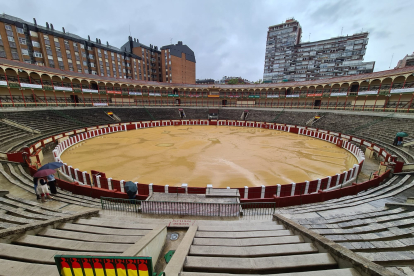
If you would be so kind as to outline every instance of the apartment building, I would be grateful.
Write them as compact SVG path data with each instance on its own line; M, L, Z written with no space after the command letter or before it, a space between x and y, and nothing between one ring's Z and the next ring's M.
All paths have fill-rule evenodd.
M368 33L364 32L348 36L341 36L319 41L301 43L302 29L298 21L294 19L289 19L284 23L269 27L267 38L263 80L266 83L275 83L293 81L303 81L332 78L336 76L343 76L370 73L374 70L375 62L363 62L363 60L368 42Z
M45 26L38 25L35 18L31 23L16 17L5 14L0 14L0 57L43 66L81 73L110 77L145 81L172 82L172 76L167 79L163 76L162 53L157 46L141 44L138 39L130 37L122 47L118 48L103 42L99 39L91 40L89 36L85 39L79 36L66 32L64 28L60 31L56 30L53 25L46 22ZM194 60L192 67L186 62L183 67L180 60L174 61L168 67L169 73L176 76L177 82L188 81L188 83L195 83L195 60L194 53L187 45L181 45L186 47L184 54L185 58ZM194 72L181 78L183 69ZM177 52L172 50L173 55Z
M181 40L177 44L173 44L161 47L162 81L164 82L177 83L181 83L196 84L196 62L194 53L188 46L183 44Z
M411 55L407 55L402 59L398 61L397 65L394 69L402 68L405 67L410 66L414 66L414 51Z
M161 51L158 50L158 47L151 44L148 46L141 44L137 38L133 38L129 35L129 41L122 46L121 49L122 51L133 54L142 58L138 62L138 73L139 79L147 80L156 81L162 82L161 67Z

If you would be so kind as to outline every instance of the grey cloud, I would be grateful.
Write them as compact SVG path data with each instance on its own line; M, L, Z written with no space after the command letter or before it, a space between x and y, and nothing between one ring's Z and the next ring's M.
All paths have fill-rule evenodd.
M34 16L42 26L47 21L53 23L56 29L63 27L70 32L86 38L89 34L92 39L98 38L115 46L120 47L126 42L130 33L144 44L162 46L170 43L170 38L175 43L179 40L188 45L195 53L197 62L196 67L197 78L210 78L219 79L225 75L241 76L250 80L262 79L264 62L266 37L269 26L284 22L287 18L294 17L300 22L303 29L303 40L307 40L310 32L312 40L325 39L339 35L343 26L343 34L353 34L363 29L371 32L365 61L376 61L376 71L388 69L392 52L394 52L393 67L400 58L413 51L414 39L411 15L414 10L414 1L410 1L364 0L320 0L316 1L302 0L283 1L279 0L259 0L255 1L245 0L179 0L175 1L125 0L114 1L106 0L74 0L70 1L56 0L15 0L2 2L2 11L31 22Z

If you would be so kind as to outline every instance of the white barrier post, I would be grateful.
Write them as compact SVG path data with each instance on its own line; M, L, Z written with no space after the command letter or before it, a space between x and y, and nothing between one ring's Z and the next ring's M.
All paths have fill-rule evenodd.
M120 186L121 192L125 193L123 192L125 192L124 186L124 182L126 181L122 180L120 182Z
M82 174L83 182L85 185L89 185L88 184L86 176L87 171L83 171Z
M73 179L72 173L71 170L72 166L68 166L68 176L72 178Z
M110 190L114 190L112 188L112 178L107 178L108 185L108 189Z
M306 181L305 191L304 194L308 194L309 185L309 181Z
M346 171L344 171L345 174L342 185L346 183L347 175L348 177L348 172Z
M292 182L291 196L294 196L295 192L296 183Z
M139 194L138 187L138 182L133 182L136 184L137 188L137 194L136 192L137 196Z
M74 171L75 177L75 178L79 183L78 174L77 172L79 171L77 167Z
M169 187L169 185L167 185L169 184L165 185L165 193L169 193L169 189L168 191Z
M335 186L338 186L339 185L340 175L341 174L335 174L337 175L336 184Z
M182 183L181 187L185 189L185 194L188 194L188 184L186 183Z
M355 170L354 173L353 178L356 178L358 174L359 169L359 165L357 164L354 165Z
M243 187L245 188L244 191L244 199L248 199L248 187L247 186Z
M98 175L96 176L97 184L98 188L101 188L100 177L102 176Z
M149 195L152 195L153 191L153 183L150 183L149 186Z
M265 185L261 185L261 198L264 198L265 194Z
M328 181L326 189L329 189L330 187L331 182L332 178L331 176L328 176Z
M318 182L316 191L317 193L320 189L321 183L321 179L318 179Z
M277 184L277 197L280 197L281 185L279 184Z
M60 167L62 168L62 172L67 175L68 175L67 171L65 166ZM67 166L67 163L65 163L63 164Z
M207 184L207 188L206 193L209 194L211 193L211 188L212 190L213 186L212 184Z

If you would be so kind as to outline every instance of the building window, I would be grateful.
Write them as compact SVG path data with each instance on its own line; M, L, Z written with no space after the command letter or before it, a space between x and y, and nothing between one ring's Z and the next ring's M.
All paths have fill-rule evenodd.
M34 47L40 48L40 43L36 41L32 41L33 48Z
M34 57L42 58L42 53L38 52L35 51L33 54Z
M21 49L22 55L29 55L29 53L27 49Z
M19 37L19 41L21 43L19 44L26 45L26 39L24 38Z
M5 25L5 29L8 30L12 30L11 26L9 25Z
M14 42L14 37L11 37L9 36L7 37L9 42Z
M34 37L38 37L38 36L37 32L30 31L30 35Z
M87 66L87 64L85 60L83 63L84 66Z
M24 34L24 30L22 28L16 27L16 29L17 33Z

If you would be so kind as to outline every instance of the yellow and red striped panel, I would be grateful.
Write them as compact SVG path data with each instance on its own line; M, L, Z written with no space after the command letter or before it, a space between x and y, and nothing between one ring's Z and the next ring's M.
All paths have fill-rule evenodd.
M113 263L113 259L104 259L105 273L102 264L102 260L86 258L69 258L71 259L60 258L60 262L61 276L106 276L127 276L125 266L127 266L128 276L151 276L149 273L152 269L147 266L152 265L146 260L128 260L128 263L123 262L118 259L115 260L116 264L116 273ZM83 270L82 269L80 262L82 262ZM136 262L137 264L133 264L132 262ZM96 273L94 275L93 269ZM137 266L138 264L138 272L137 270Z

